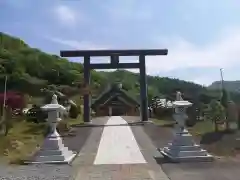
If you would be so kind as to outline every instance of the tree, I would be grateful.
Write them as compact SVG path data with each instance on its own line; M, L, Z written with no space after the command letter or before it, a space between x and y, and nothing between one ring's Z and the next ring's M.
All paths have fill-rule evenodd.
M199 106L199 112L200 116L204 117L207 112L208 106L208 105L204 103L200 103Z
M5 111L3 112L1 112L0 115L1 115L0 120L0 136L7 136L9 131L12 127L13 121L13 112L11 107L9 106L4 107L6 108L2 108L0 105L1 111Z
M220 102L216 100L212 100L209 105L209 109L208 118L210 118L214 124L215 126L215 131L218 131L218 124L222 122L224 120L225 116L225 112L224 108Z
M1 113L0 122L0 136L6 136L8 133L8 129L7 125L6 121L7 123L6 119L6 111L5 108L2 110L5 111L5 112L3 112ZM2 109L1 105L0 108Z
M6 104L7 106L12 108L13 109L22 109L26 106L25 102L25 98L23 94L19 94L15 92L7 92L6 95ZM3 104L4 98L4 93L0 93L0 104Z
M238 120L238 110L236 105L233 101L229 101L228 104L227 111L228 115L228 119L227 121L230 125L230 123L234 123L234 125L236 125Z
M157 90L152 87L153 86L148 86L148 92L147 90L148 94L148 103L150 104L153 98L159 94L155 91Z
M228 101L229 99L227 91L224 89L222 90L221 103L224 108L227 108L228 104Z

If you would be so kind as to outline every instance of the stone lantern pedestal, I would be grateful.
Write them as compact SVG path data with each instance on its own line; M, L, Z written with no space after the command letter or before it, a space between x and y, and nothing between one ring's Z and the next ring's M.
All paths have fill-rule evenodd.
M181 98L181 95L179 91L177 95L177 99L174 103L173 101L173 105L175 108L175 113L173 116L174 118L177 122L175 129L175 135L173 140L167 146L162 149L160 149L161 154L162 154L166 157L167 157L173 162L195 161L212 161L214 157L207 153L207 151L202 149L200 146L195 143L191 134L185 128L185 121L188 117L185 112L187 107L193 106L191 102L185 101Z
M65 111L64 107L58 104L56 95L53 95L53 98L51 104L47 104L41 108L48 113L48 120L51 130L50 132L44 141L43 145L40 149L36 154L33 159L30 163L70 163L76 155L76 153L74 153L66 147L64 145L62 139L56 130L57 124L57 123L62 120L59 118L61 113Z

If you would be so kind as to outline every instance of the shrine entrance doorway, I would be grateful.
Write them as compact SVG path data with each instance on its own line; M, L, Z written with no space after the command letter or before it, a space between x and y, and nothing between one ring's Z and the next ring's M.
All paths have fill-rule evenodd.
M89 87L90 83L90 70L93 69L140 69L140 85L141 107L140 109L141 113L141 121L148 121L148 103L147 88L146 71L145 56L168 55L168 49L145 49L143 50L79 50L61 51L60 53L61 57L84 57L84 81L85 87ZM90 122L90 103L91 99L89 94L84 94L84 122ZM120 63L118 58L122 56L139 56L139 62L131 63ZM110 63L103 63L93 64L89 61L91 57L104 57L110 57L111 61Z
M112 107L112 116L124 116L125 114L126 110L121 107Z

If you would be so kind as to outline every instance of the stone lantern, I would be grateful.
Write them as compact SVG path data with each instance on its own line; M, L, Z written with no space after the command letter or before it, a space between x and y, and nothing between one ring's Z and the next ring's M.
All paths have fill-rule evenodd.
M34 159L31 163L70 163L76 155L75 153L74 153L66 147L64 145L62 139L58 133L56 129L57 125L61 120L60 116L65 112L65 108L62 105L58 104L57 97L54 93L51 103L41 107L42 110L47 112L48 113L48 117L47 121L48 121L50 127L50 131L44 142L42 147L41 148L36 154L33 159Z
M191 161L209 161L213 160L213 157L207 153L207 151L202 149L200 146L195 143L191 134L185 128L185 121L186 121L188 117L186 113L186 109L191 106L192 106L192 103L188 101L184 101L181 96L181 92L177 92L176 99L177 100L173 102L173 108L174 106L175 110L173 117L175 119L177 123L175 127L175 134L174 138L172 142L168 143L168 146L167 146L162 149L160 149L160 151L164 156L169 158L170 160L174 162Z

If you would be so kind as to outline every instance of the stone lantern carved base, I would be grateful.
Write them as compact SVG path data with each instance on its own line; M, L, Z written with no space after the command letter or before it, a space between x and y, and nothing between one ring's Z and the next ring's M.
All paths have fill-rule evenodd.
M69 163L73 160L76 155L77 154L68 149L68 147L65 147L62 141L62 138L60 137L50 137L50 136L46 138L41 148L36 154L33 161L30 163Z
M185 129L182 131L184 132L178 133L177 132L172 142L168 144L169 145L163 148L164 149L159 149L159 150L164 156L169 158L172 162L180 162L199 161L213 161L213 156L207 153L207 151L201 148L199 144L198 146L194 141L192 135Z
M175 127L175 134L174 138L171 143L168 143L168 145L162 149L159 149L159 150L163 156L167 157L173 162L178 162L197 161L212 161L214 157L207 153L207 151L203 149L198 145L194 142L192 135L185 129L185 122L188 117L186 113L186 109L191 106L192 106L192 103L183 100L180 92L177 92L176 97L176 101L172 102L175 109L175 112L173 116L177 123Z

